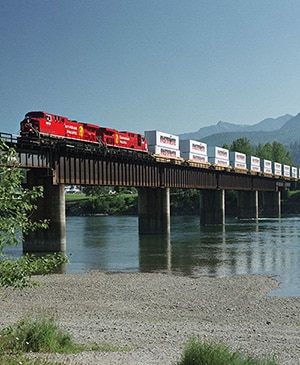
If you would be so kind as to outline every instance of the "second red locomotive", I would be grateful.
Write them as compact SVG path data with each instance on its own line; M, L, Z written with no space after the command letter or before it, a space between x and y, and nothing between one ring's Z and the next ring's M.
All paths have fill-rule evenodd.
M144 135L125 131L118 131L114 129L102 127L92 124L78 122L74 120L70 120L66 117L56 115L39 111L33 111L26 114L24 119L20 125L21 129L20 133L22 137L55 138L68 139L86 142L98 143L102 145L148 152L148 145Z

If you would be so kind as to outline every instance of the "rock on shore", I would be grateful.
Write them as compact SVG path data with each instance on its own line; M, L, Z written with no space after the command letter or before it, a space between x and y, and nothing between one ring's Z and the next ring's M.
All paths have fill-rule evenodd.
M77 343L88 344L107 344L117 346L118 352L93 351L72 355L51 355L52 358L65 364L104 365L120 364L137 365L174 365L180 358L185 343L191 335L195 335L202 339L212 339L223 342L234 350L260 357L267 356L275 357L282 365L300 365L300 298L282 298L267 296L268 292L277 287L279 283L267 276L237 276L222 278L192 278L149 273L123 274L111 274L95 271L84 274L53 275L39 278L43 285L38 288L12 291L8 289L0 289L1 306L0 323L2 329L29 314L46 314L54 317L59 326L70 333Z

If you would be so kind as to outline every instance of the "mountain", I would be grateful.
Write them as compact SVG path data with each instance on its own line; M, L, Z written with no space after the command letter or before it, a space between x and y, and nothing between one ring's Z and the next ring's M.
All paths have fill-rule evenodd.
M200 128L197 132L186 133L179 135L180 139L192 139L201 141L206 143L210 146L217 146L222 147L224 144L231 145L233 141L243 137L248 138L251 144L255 146L269 142L276 141L284 145L286 149L290 151L296 165L300 165L300 112L295 117L288 114L275 118L267 118L256 124L252 125L235 124L221 121L213 126Z
M238 136L245 136L250 132L269 132L277 130L284 126L286 122L294 117L291 115L287 114L276 118L269 118L265 119L260 122L253 125L235 124L227 122L219 121L216 125L200 128L198 131L194 132L185 133L180 135L180 139L193 139L197 140L204 141L205 137L224 134L228 133L231 135L225 136L226 140L230 140L232 138L230 136L238 132ZM236 139L241 137L237 137L232 139L232 141Z
M239 138L244 137L248 138L252 145L257 145L260 143L264 144L268 142L276 141L282 144L287 147L292 143L300 140L300 113L294 117L290 118L281 128L275 130L269 131L251 131L224 133L219 133L208 136L202 139L202 141L210 145L222 146L225 143L229 145L235 140Z
M244 131L246 126L244 125L235 124L227 122L219 121L216 125L200 128L197 132L185 133L181 135L180 134L180 139L194 139L195 135L197 138L195 139L201 138L212 135L218 133L234 132L239 131Z

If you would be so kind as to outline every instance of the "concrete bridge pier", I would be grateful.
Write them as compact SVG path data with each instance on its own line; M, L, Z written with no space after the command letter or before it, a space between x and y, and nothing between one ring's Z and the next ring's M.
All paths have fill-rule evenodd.
M200 194L200 226L215 225L225 225L225 190L221 189L222 190L202 190Z
M262 202L262 211L261 215L264 217L270 217L280 218L281 214L281 192L279 191L264 191L266 192L262 192L261 196Z
M23 252L30 253L43 253L66 252L66 229L65 206L65 199L64 184L53 185L53 177L50 170L42 169L35 170L33 169L27 173L27 180L29 188L42 185L44 188L44 197L39 199L37 203L38 208L34 213L32 218L33 220L46 219L50 220L48 229L39 229L35 232L31 232L24 238L23 247Z
M170 188L138 188L138 197L139 231L140 234L170 234Z
M238 207L238 219L258 219L258 191L238 191L238 198L237 203Z

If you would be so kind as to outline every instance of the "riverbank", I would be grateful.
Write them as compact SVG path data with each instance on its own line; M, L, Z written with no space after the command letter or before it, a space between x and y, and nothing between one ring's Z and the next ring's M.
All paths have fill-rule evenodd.
M97 271L84 274L53 275L40 278L43 287L20 291L0 290L1 311L0 318L1 328L14 323L26 315L45 313L54 317L59 326L70 333L76 342L84 344L109 344L123 350L115 352L86 352L75 355L53 355L57 359L67 365L110 365L115 364L142 365L172 365L179 359L186 340L192 335L224 342L232 349L259 356L274 356L283 365L300 365L300 298L280 298L267 296L268 292L278 287L278 282L268 276L237 276L222 278L192 278L150 273L124 274L108 274Z
M66 194L66 215L71 216L85 216L97 214L138 215L138 194L120 194L112 195L106 194L95 196L87 196L83 194ZM171 215L200 215L199 194L199 190L190 190L180 191L180 188L177 193L172 192L170 196L170 205ZM282 215L296 215L300 214L300 191L292 191L284 194L282 202L281 211ZM226 191L226 216L237 217L237 193L232 191Z

